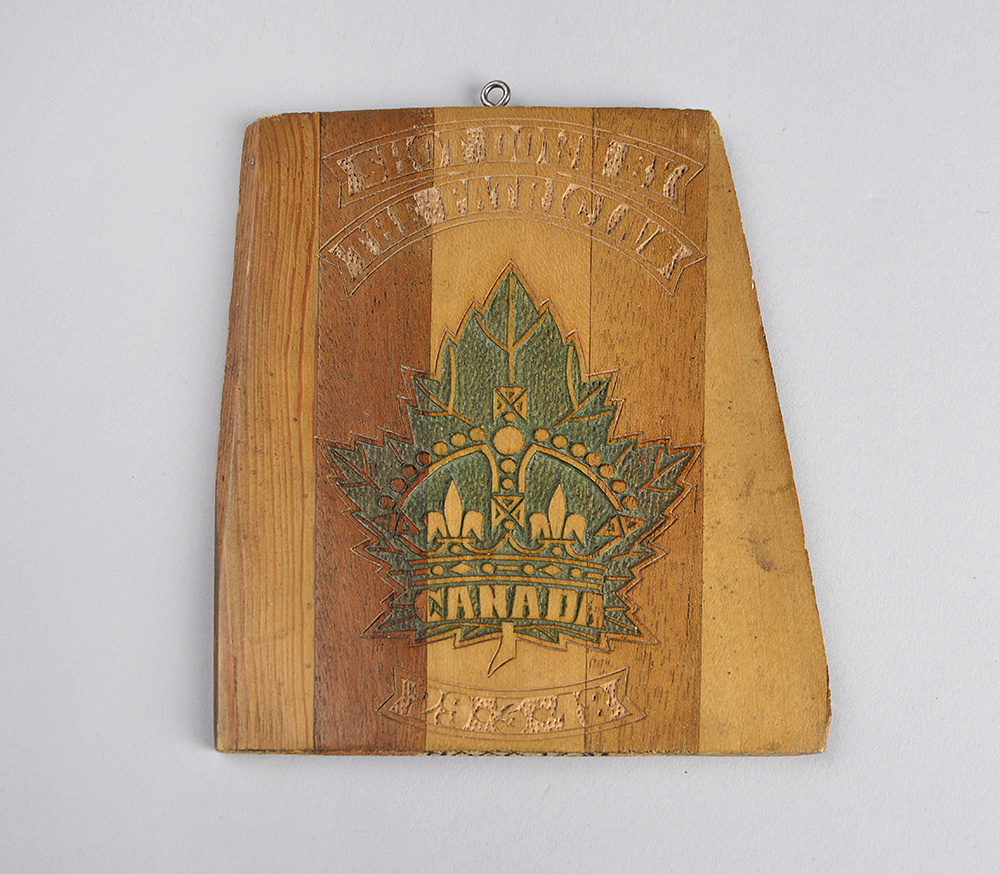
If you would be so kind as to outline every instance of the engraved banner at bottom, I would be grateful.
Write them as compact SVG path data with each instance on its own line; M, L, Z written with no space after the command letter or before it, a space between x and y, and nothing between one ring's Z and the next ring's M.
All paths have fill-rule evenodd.
M572 735L618 727L642 719L645 715L627 696L628 668L610 674L574 684L545 688L502 691L475 689L429 678L424 679L398 669L394 673L392 693L377 710L383 716L430 731L467 737L503 736L505 740L529 739L544 734Z

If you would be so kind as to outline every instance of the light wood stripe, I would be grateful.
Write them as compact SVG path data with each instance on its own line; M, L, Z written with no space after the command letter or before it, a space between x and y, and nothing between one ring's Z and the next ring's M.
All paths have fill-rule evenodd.
M245 142L231 324L220 443L217 572L217 747L222 750L308 750L313 744L313 599L315 535L315 440L316 233L318 116L290 115L262 119L248 130Z
M674 446L699 446L703 440L704 328L705 277L703 262L685 269L675 294L671 296L645 272L610 249L595 249L593 263L594 314L592 324L595 369L617 371L616 396L626 399L618 423L619 434L639 433L646 440L670 439ZM701 614L701 462L697 461L685 479L693 488L674 509L676 521L657 538L656 545L666 554L639 572L640 579L629 594L637 606L637 619L646 627L644 642L614 642L609 653L592 652L588 660L588 675L599 676L629 667L629 694L646 717L616 730L588 732L587 749L592 752L692 752L697 749ZM691 161L704 165L707 155L706 112L672 110L597 109L595 127L671 148ZM702 172L689 182L684 212L670 214L671 225L704 250L707 182Z
M789 456L731 174L717 125L712 119L709 166L708 289L706 318L705 483L705 528L700 735L699 752L720 754L817 752L824 749L830 714L825 655Z
M516 265L538 301L551 300L566 330L575 331L584 357L589 365L590 329L590 236L558 227L541 219L503 222L502 231L493 222L476 222L440 230L433 236L432 263L432 309L430 341L435 361L445 329L455 332L472 301L482 302L510 261ZM496 640L457 648L451 639L428 645L427 677L479 690L534 689L578 683L586 678L586 648L570 642L565 652L519 642L516 658L489 677L486 670L497 647ZM472 109L435 109L435 128L461 122L473 127L485 120L510 118L552 120L591 126L593 113L588 109ZM427 749L489 750L504 745L488 738L457 738L428 730ZM539 737L516 744L523 751L583 751L583 736ZM446 175L438 173L435 181L447 185ZM517 172L497 167L496 174Z
M217 478L216 739L219 750L349 751L498 750L589 752L801 753L822 750L830 719L825 657L788 453L729 167L717 126L708 113L671 110L476 108L278 116L252 124L245 140ZM427 645L364 633L384 608L390 585L361 547L366 536L350 517L325 446L409 431L398 398L411 393L408 368L433 372L444 335L456 333L471 304L482 302L512 262L538 302L550 301L565 331L575 332L585 373L617 372L614 397L626 399L615 432L702 449L686 479L692 490L674 509L677 521L657 538L669 554L643 569L630 595L646 641L614 641L604 653L568 641L563 651L521 641L514 660L488 675L497 640L457 647L452 638ZM581 690L599 677L624 679L635 712L607 727L510 738L434 730L431 719L395 720L384 707L398 677L428 679L427 688L530 696L534 690ZM362 222L391 237L372 210L396 198L405 199L417 232L387 254L362 233L353 243L376 257L357 274L357 262L330 256L317 263L318 246ZM590 141L590 150L562 151L563 164L542 171L550 157L485 150L478 126L500 121L541 144L533 120L552 133L556 150ZM668 227L697 252L675 279L664 283L649 255L671 256L650 242ZM482 193L487 175L512 204L466 215L458 186L472 176ZM654 151L660 168L691 163L682 197L654 187ZM431 124L439 136L433 166L399 132L419 144ZM364 143L382 143L351 164L336 161ZM444 197L451 220L439 220L430 196ZM449 165L441 149L460 150Z
M386 718L377 709L393 689L395 669L414 677L425 674L425 648L403 638L374 637L363 633L382 612L391 586L362 545L368 537L347 513L348 501L337 486L328 445L349 444L358 436L377 440L382 429L405 435L409 427L399 399L412 395L410 371L430 369L427 337L430 314L430 241L429 237L403 248L348 295L335 258L320 261L317 431L321 453L317 469L318 528L316 614L316 748L323 751L388 752L424 750L424 731ZM369 198L342 198L331 156L388 132L404 131L433 123L430 109L324 114L321 119L321 188L320 241L326 241L373 206Z

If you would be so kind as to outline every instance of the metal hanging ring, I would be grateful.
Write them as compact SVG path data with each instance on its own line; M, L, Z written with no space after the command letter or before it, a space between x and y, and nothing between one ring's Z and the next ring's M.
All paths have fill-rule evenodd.
M482 90L481 95L481 100L483 105L492 107L505 106L508 104L511 94L510 88L506 83L501 80L494 80L487 83ZM499 100L495 102L490 99L489 94L496 89L501 89L501 95Z

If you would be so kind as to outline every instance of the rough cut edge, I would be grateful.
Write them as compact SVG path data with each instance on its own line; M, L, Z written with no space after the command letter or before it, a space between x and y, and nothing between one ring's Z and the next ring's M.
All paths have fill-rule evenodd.
M245 349L247 299L252 253L252 244L259 211L258 177L254 159L258 151L258 132L260 123L284 117L270 116L258 120L249 126L245 134L241 175L233 290L231 305L219 446L216 519L215 704L214 720L216 749L229 752L341 755L599 755L683 755L683 752L654 750L605 752L537 752L510 750L482 751L358 750L252 749L238 747L232 698L224 703L219 692L228 685L235 695L235 675L232 671L232 642L227 628L229 617L229 585L225 572L225 544L222 538L226 523L226 511L236 460L235 452L242 353ZM830 695L827 669L825 688L825 715L814 746L799 749L750 747L723 749L698 749L701 755L800 755L822 752L826 747L830 724ZM742 224L717 123L709 117L710 130L716 140L710 145L709 185L712 171L711 146L719 146L742 240ZM759 314L752 277L748 277L758 320ZM810 576L808 581L812 607L815 612L815 597ZM823 648L821 632L817 643ZM709 199L710 222L712 195ZM784 441L783 426L780 433Z
M311 612L314 593L315 525L309 514L314 511L315 469L314 447L315 386L315 211L319 170L317 114L291 114L260 119L249 126L244 137L232 294L217 469L215 663L215 746L222 752L262 746L309 752L313 745L313 636ZM300 486L313 493L312 505L286 500ZM300 209L311 197L313 213ZM247 419L262 404L263 415Z
M704 573L703 615L712 627L703 630L701 755L795 755L821 752L826 748L831 716L828 668L791 466L735 189L718 124L709 117L709 270L706 318L706 363L717 344L727 367L706 368L706 547L703 557L718 562L723 574L711 580ZM743 518L755 509L764 521L759 537L770 534L785 548L771 560L755 561L766 573L762 578L738 534L753 534L752 528L730 523L728 532L717 534L710 554L710 513L714 516L718 499L730 513L719 512L725 519ZM760 471L764 482L742 506L746 514L731 512L737 501L720 485L722 470L759 473L753 462L761 457L777 463ZM756 670L757 678L712 697L714 683L720 688L738 668ZM720 375L736 371L743 377L737 388L761 386L761 398L744 398ZM714 672L705 670L705 643L720 631ZM718 651L739 648L755 657L720 659ZM709 432L718 420L726 422L719 432L733 439L713 441ZM712 401L735 412L713 418ZM709 474L712 457L722 455L714 483ZM743 439L750 462L731 449ZM739 434L741 414L752 434ZM739 586L742 594L721 596L720 592ZM798 670L800 687L787 677ZM778 480L768 493L768 475ZM712 614L726 618L711 625ZM721 310L726 318L712 322ZM722 238L713 242L713 230ZM713 396L713 378L719 383Z
M230 582L225 570L226 548L225 535L236 467L236 450L242 365L246 344L249 279L252 267L253 243L259 210L257 157L260 119L246 128L242 151L232 289L222 399L216 482L214 704L214 736L216 749L220 751L238 750L235 705L236 688L229 611Z

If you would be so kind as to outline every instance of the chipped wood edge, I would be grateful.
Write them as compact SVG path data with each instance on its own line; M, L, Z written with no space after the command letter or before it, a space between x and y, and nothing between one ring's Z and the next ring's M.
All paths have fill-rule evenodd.
M706 312L705 479L705 547L703 557L702 687L699 752L703 754L798 754L824 751L830 722L829 684L825 653L791 465L734 186L721 135L714 118L710 120L708 262L708 294Z
M315 381L317 272L315 255L318 172L318 115L289 115L258 120L247 131L244 144L230 330L224 386L217 477L215 709L215 748L224 751L307 751L313 746L313 591L315 571Z

